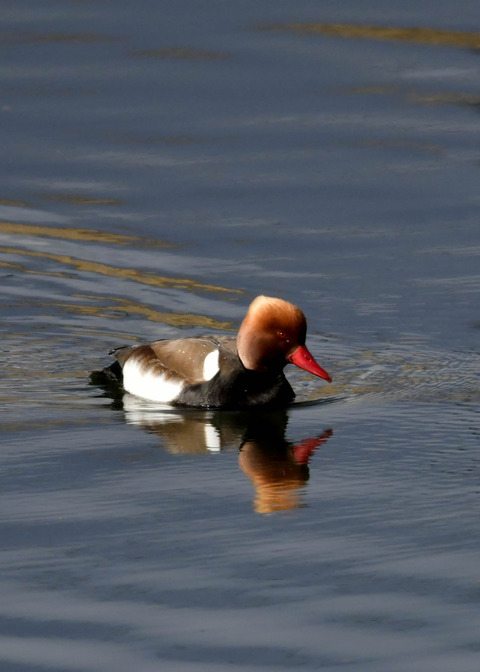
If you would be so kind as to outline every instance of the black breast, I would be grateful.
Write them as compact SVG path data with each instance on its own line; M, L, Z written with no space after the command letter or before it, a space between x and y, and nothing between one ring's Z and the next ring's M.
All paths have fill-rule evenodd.
M188 386L182 391L175 403L176 405L202 407L233 409L241 409L258 406L283 407L292 402L295 396L293 390L284 375L282 371L275 373L261 373L245 369L237 356L221 363L220 371L209 381Z

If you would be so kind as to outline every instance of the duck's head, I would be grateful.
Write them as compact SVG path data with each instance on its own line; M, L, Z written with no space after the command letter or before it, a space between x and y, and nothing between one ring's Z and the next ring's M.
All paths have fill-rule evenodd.
M282 370L286 364L291 363L313 374L331 382L331 376L322 368L318 364L305 346L306 334L306 319L302 311L294 305L281 299L263 296L258 296L251 304L238 332L237 343L238 354L245 368L260 372L273 372Z

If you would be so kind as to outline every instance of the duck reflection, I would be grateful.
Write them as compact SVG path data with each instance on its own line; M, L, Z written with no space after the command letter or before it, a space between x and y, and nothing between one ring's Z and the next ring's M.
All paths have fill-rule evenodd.
M285 433L287 422L287 414L283 412L277 422L273 423L258 418L249 426L239 452L239 464L244 473L251 479L255 487L256 495L254 503L255 511L259 513L268 513L302 507L302 497L303 487L309 479L309 459L318 448L327 441L333 430L328 429L318 436L295 443L286 440Z
M141 426L159 437L167 451L177 454L199 454L207 452L216 452L231 446L239 447L239 466L251 480L255 488L254 508L256 512L264 514L298 508L303 505L302 499L303 489L309 478L308 462L315 451L328 440L333 431L329 429L314 437L295 442L288 441L285 436L288 419L287 413L283 410L271 411L259 410L247 412L205 411L161 409L126 393L123 397L123 406L127 423Z
M239 444L242 439L244 427L240 414L233 413L185 409L179 410L174 408L162 407L128 394L123 394L123 407L127 423L141 426L148 431L155 434L161 439L163 446L168 452L176 454L200 454L208 452L218 452L226 447Z

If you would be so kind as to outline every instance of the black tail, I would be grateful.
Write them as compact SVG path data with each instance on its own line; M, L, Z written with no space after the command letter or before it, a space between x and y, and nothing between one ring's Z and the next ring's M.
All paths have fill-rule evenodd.
M112 364L102 370L90 372L90 382L94 385L110 388L112 385L121 386L123 382L123 378L122 367L118 361L114 361Z

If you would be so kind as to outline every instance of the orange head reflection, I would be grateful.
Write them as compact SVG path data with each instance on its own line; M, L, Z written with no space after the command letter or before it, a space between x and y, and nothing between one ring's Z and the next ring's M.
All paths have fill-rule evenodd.
M314 451L324 444L332 433L332 430L327 430L318 437L304 440L297 444L287 442L283 437L273 437L273 440L246 440L242 446L239 456L239 464L244 473L250 477L255 487L256 495L254 503L255 511L262 514L288 510L302 507L301 495L303 486L308 482L309 474L308 462Z

